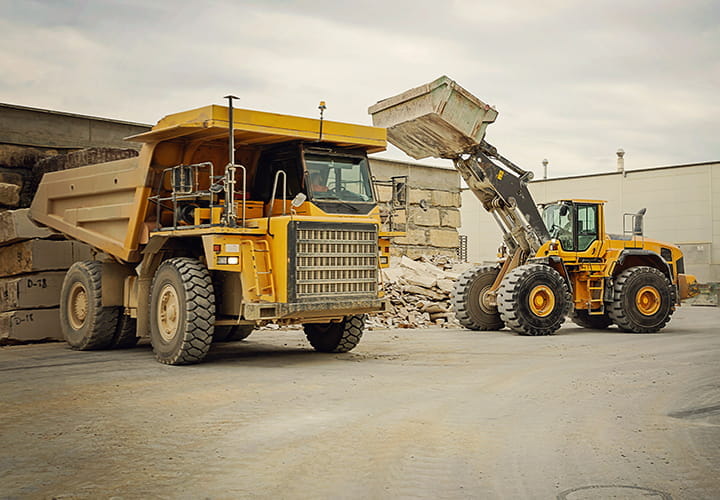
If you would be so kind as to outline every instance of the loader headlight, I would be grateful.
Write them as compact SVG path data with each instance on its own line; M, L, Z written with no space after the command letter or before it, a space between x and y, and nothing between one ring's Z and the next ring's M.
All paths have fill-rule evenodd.
M239 257L237 256L218 256L217 259L217 264L220 265L238 265L239 263Z

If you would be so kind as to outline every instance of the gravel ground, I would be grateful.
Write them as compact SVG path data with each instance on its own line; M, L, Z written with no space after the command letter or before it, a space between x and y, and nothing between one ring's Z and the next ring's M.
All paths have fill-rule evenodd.
M480 498L586 499L591 498L720 498L720 308L683 307L661 334L624 334L613 328L605 332L580 329L569 323L553 337L525 338L506 331L477 333L459 329L385 330L369 331L354 352L330 356L312 352L298 330L259 332L242 342L214 345L205 364L176 368L156 363L148 345L125 351L73 352L61 344L0 347L0 498Z

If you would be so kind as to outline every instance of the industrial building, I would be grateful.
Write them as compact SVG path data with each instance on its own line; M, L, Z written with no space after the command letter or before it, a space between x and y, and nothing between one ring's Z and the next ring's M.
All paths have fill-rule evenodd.
M644 233L646 237L671 242L678 245L684 252L687 272L695 274L700 282L720 282L720 162L707 162L628 170L624 169L623 152L619 150L617 171L531 181L529 187L536 201L542 203L562 199L584 199L605 200L606 228L609 233L622 234L624 214L637 212L644 207L648 210L644 218ZM461 234L467 236L468 261L481 262L494 261L502 239L500 230L469 189L462 192L462 217Z

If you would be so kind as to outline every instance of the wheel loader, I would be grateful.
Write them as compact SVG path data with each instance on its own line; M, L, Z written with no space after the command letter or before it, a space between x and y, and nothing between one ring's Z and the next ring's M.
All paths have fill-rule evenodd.
M271 322L282 325L302 324L309 343L320 352L345 352L355 348L363 333L365 314L386 310L387 305L379 286L379 268L388 266L390 237L397 235L383 226L366 154L386 149L385 129L323 120L321 103L320 120L234 108L232 96L228 96L228 106L213 105L165 116L149 131L126 139L144 144L138 157L45 174L32 204L31 218L97 249L97 260L75 263L67 273L61 292L60 311L63 334L72 348L83 350L133 346L140 337L149 337L158 362L174 365L197 363L205 357L212 342L244 339L257 327ZM392 191L402 193L401 182Z
M484 139L486 127L497 118L497 111L447 77L442 77L430 83L381 101L369 108L374 125L387 128L388 140L409 155L417 159L432 157L450 159L485 209L495 218L505 236L498 265L474 267L463 274L456 283L453 299L457 319L465 327L476 330L496 330L506 327L522 335L549 335L559 329L568 315L581 327L603 329L614 324L625 332L646 333L657 332L665 326L681 301L697 293L695 276L685 274L683 254L676 245L646 238L642 231L644 211L625 215L623 235L608 234L605 229L604 200L565 199L537 206L527 186L533 175L504 157Z

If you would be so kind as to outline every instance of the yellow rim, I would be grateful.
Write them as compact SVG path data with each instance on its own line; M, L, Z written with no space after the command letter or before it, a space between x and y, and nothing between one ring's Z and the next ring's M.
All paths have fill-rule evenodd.
M158 329L163 339L170 342L175 336L178 328L179 320L179 300L175 289L171 284L167 284L160 290L159 299L157 305L157 323Z
M67 314L70 325L74 330L79 330L86 321L88 309L88 299L87 292L82 283L76 281L72 286L68 295L67 306L68 315Z
M661 298L657 289L651 286L645 286L638 291L635 298L636 305L640 313L647 316L652 316L659 311L661 304Z
M532 289L529 295L529 302L530 308L533 314L539 317L546 317L553 311L555 304L555 297L553 292L547 285L538 285Z

